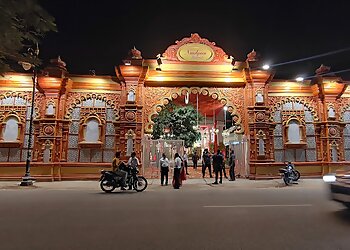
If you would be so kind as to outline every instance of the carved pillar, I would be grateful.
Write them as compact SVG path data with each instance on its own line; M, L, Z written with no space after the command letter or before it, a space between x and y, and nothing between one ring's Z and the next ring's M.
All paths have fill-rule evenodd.
M143 72L148 69L141 67L141 59L135 60L130 60L130 65L126 66L126 65L119 66L119 70L122 75L118 77L122 79L122 89L120 107L120 114L119 131L115 131L119 136L119 148L122 154L122 159L127 160L130 156L125 154L127 154L127 147L128 137L125 135L132 133L136 136L133 137L133 148L136 154L139 159L141 158L141 142L143 131L143 99L142 95L143 91L143 85L142 76Z
M346 89L346 85L340 83L341 79L338 77L327 77L317 76L312 83L312 88L314 96L318 95L319 99L318 105L320 114L320 121L315 128L320 132L316 134L320 144L319 148L321 155L321 160L323 163L323 174L328 173L333 162L345 161L344 152L343 131L345 125L340 121L339 117L340 111L337 107L337 101L345 90Z
M67 91L70 89L71 83L69 79L65 77L67 73L64 62L59 58L50 61L50 65L44 69L44 75L40 76L38 80L39 82L38 89L45 95L45 99L41 104L40 111L41 117L38 123L37 139L38 138L36 148L34 152L38 152L38 161L49 163L64 161L66 161L67 156L66 147L67 149L68 127L69 121L64 120L66 97Z
M273 136L273 132L275 125L269 121L269 107L265 106L252 106L248 108L249 124L250 146L250 158L251 162L261 162L274 161L274 155L273 153L274 149Z
M269 108L267 104L268 98L267 89L267 85L271 77L271 73L267 71L255 70L249 68L245 70L247 82L246 87L246 95L245 102L246 104L248 117L247 122L248 132L250 144L250 174L255 176L256 172L257 164L274 161L274 151L273 132L275 125L269 121ZM247 63L249 67L254 67L255 63L254 57L249 60L249 55L256 52L252 51L248 56Z

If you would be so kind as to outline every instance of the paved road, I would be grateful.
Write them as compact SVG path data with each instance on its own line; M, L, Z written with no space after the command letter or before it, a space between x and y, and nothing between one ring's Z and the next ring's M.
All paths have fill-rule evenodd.
M180 190L175 190L170 187L161 187L155 182L143 193L129 192L118 192L107 194L100 192L97 182L71 182L37 183L35 188L19 188L13 183L0 183L0 249L31 249L35 250L62 249L215 249L306 249L315 250L350 249L350 212L328 199L326 186L319 180L301 180L299 185L284 187L277 181L256 181L240 180L236 183L228 182L221 186L206 185L202 180L188 180Z

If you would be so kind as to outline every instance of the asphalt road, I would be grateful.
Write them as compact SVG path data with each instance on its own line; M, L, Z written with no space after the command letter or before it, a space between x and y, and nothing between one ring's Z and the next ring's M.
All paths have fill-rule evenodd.
M21 249L45 250L54 249L163 249L260 249L305 249L316 250L350 249L350 212L337 203L329 200L326 186L319 180L302 180L299 185L284 188L276 182L263 182L253 185L225 184L221 186L212 186L201 183L186 185L178 191L169 186L163 187L153 184L143 194L131 191L106 194L100 191L97 183L91 183L87 186L79 185L40 186L36 188L19 188L9 187L0 189L0 250Z

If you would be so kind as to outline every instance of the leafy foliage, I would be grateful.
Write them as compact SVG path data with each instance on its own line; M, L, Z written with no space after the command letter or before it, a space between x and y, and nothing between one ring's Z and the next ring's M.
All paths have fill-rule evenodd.
M191 147L196 140L200 139L200 133L193 127L197 125L197 114L196 109L192 106L177 106L171 102L161 111L157 117L153 119L155 123L153 127L153 134L152 132L153 139L158 139L162 136L166 136L164 132L164 128L169 128L173 135L172 139L179 139L185 141L185 147ZM202 117L199 113L199 123L202 119Z
M15 0L0 0L0 73L2 73L10 70L10 61L14 62L23 61L38 65L40 61L28 53L28 48L32 47L40 41L44 34L50 31L57 31L54 18L49 14L39 5L37 0L23 0L19 1Z

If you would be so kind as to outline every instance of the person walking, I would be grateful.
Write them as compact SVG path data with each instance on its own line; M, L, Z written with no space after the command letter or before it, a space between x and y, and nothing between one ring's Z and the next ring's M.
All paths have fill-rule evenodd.
M183 157L183 163L186 174L187 175L189 175L188 170L188 156L185 150Z
M229 168L230 166L229 173L230 177L229 181L235 181L235 154L233 149L232 149L230 154L229 163Z
M211 184L218 184L218 176L220 172L220 179L219 183L222 184L222 170L224 162L224 160L223 155L222 155L220 150L217 150L217 154L215 155L213 155L213 167L215 174L215 182Z
M181 165L182 161L178 153L175 153L174 162L174 168L173 185L174 189L179 189L180 187L180 177Z
M205 149L203 153L202 159L203 157L202 164L202 177L205 178L205 173L207 167L209 171L210 178L212 178L211 163L211 157L209 153L208 149Z
M193 169L197 169L198 162L198 158L199 158L197 154L197 152L196 150L192 156L193 168Z
M163 186L164 180L165 178L165 185L168 185L168 179L169 165L169 161L164 152L160 160L160 164L161 180L161 186Z

